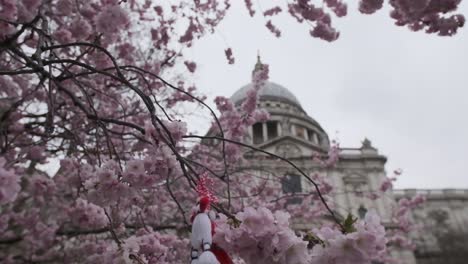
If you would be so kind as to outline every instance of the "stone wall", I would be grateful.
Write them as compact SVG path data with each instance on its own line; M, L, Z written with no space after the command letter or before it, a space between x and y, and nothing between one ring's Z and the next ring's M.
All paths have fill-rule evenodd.
M434 264L438 263L451 264L464 264L468 263L468 190L457 189L424 190L418 189L409 189L405 190L394 190L395 199L398 200L404 197L409 197L418 194L426 195L427 201L423 206L412 212L412 216L414 220L420 227L419 231L411 234L416 242L416 247L415 254L418 264Z

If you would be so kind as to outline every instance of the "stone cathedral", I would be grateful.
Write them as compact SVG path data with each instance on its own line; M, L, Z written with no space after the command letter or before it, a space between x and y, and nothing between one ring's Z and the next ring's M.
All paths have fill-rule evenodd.
M391 228L390 223L390 209L399 199L417 194L426 194L427 201L421 208L412 212L412 219L420 226L420 230L412 235L416 245L414 251L400 250L395 252L395 257L406 264L433 264L437 263L456 264L468 263L468 189L434 189L428 190L416 189L392 190L385 196L376 200L366 199L355 195L356 193L377 190L386 175L385 166L387 158L367 139L363 139L361 146L356 148L340 147L339 163L334 168L325 170L318 164L312 161L312 156L316 153L326 154L330 147L330 140L326 132L317 121L304 111L298 98L286 88L276 83L269 81L259 90L259 107L267 110L270 114L270 118L267 122L254 124L244 139L246 143L252 144L259 148L287 158L293 162L305 172L319 171L321 175L325 175L338 191L333 196L334 202L340 206L335 209L339 215L346 215L350 212L357 216L362 216L367 210L372 209L378 212L387 228ZM290 167L286 164L266 159L259 159L256 163L261 170L282 178L288 184L283 184L283 193L308 191L311 187ZM248 90L252 88L252 84L247 84L232 95L231 99L235 105L240 105L246 97ZM262 66L259 58L255 70Z

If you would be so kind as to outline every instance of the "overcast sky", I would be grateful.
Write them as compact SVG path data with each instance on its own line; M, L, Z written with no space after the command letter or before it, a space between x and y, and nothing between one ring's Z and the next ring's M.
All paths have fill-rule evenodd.
M296 23L287 14L272 20L282 30L282 38L276 39L264 26L266 20L262 17L250 18L241 1L234 1L234 5L216 33L198 42L187 54L199 63L196 81L198 88L212 99L216 95L230 96L240 87L250 81L250 74L256 59L257 49L261 52L262 61L270 65L270 80L283 85L296 95L309 115L318 121L331 137L339 138L342 147L359 147L363 138L368 137L381 154L388 156L387 171L402 167L404 173L396 184L397 188L468 188L468 66L468 39L466 26L454 37L444 38L419 32L410 32L407 28L397 27L388 15L388 8L370 16L358 14L355 5L350 5L348 17L333 20L342 35L332 44L309 36L307 26ZM235 65L227 65L223 50L228 47L232 47L236 61ZM459 11L468 16L468 5L465 0Z

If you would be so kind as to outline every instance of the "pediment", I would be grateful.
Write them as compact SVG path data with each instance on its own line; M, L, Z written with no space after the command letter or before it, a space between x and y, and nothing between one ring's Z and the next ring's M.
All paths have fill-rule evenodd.
M354 174L346 175L347 176L343 177L343 181L344 183L355 187L356 188L362 185L366 185L367 184L367 180L366 176L360 174L352 173Z

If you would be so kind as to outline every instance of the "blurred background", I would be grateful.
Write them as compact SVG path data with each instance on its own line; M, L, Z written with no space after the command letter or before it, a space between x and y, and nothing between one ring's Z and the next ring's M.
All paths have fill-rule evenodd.
M341 34L337 41L330 43L309 36L307 25L298 24L287 13L274 17L272 22L281 30L282 36L278 39L265 27L266 19L258 14L251 18L242 1L234 1L232 8L215 33L196 42L194 48L186 51L186 55L198 63L195 79L198 89L209 96L208 102L213 106L212 99L219 95L230 97L240 87L250 82L252 70L259 51L263 62L270 65L270 80L280 84L295 94L308 114L319 122L332 138L338 139L342 147L360 147L365 137L369 138L380 153L388 157L387 169L388 173L398 168L403 169L403 174L396 183L396 188L468 188L468 161L466 154L468 143L468 38L465 25L454 37L441 37L420 32L415 33L404 27L397 27L389 15L388 6L372 15L362 15L357 10L357 2L349 2L348 16L332 21ZM190 123L200 133L205 133L209 123L207 119ZM234 65L228 65L223 51L231 46L236 61ZM465 0L460 6L459 13L468 14L468 5ZM267 10L273 6L263 6L256 0L255 6Z

